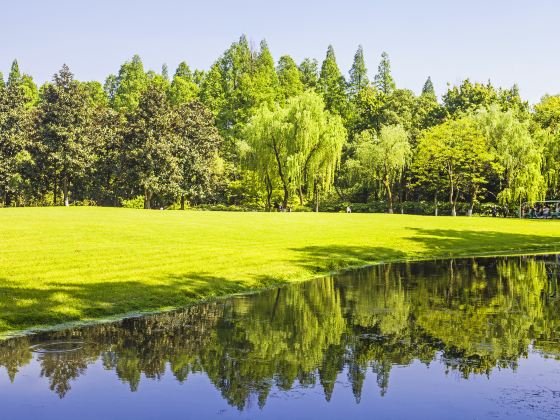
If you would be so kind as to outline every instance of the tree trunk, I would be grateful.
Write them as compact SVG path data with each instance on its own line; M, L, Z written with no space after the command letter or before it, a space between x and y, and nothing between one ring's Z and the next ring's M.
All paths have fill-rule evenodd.
M457 215L456 206L457 201L458 203L459 191L459 187L455 188L455 193L453 198L452 211L452 216L456 216Z
M456 216L456 207L454 199L454 186L452 182L450 182L449 202L451 207L451 216Z
M470 218L472 216L474 208L474 204L476 200L478 191L478 187L474 187L476 188L473 188L473 193L472 191L471 198L470 207L467 214Z
M280 157L277 150L276 149L275 144L273 147L277 164L280 178L282 182L284 194L283 202L283 206L284 210L287 207L289 198L289 194L288 183L285 178Z
M67 176L64 176L63 181L63 192L64 206L68 207L69 205L68 186L68 180Z
M56 206L57 204L58 188L58 180L56 176L55 177L53 183L53 205Z
M151 209L151 201L153 193L148 189L146 187L144 190L144 209Z
M267 191L266 205L266 209L269 213L271 211L272 207L271 201L273 192L273 188L272 183L268 174L267 172L265 179L265 183Z
M180 210L185 210L185 198L184 194L181 194L180 203Z
M304 203L303 198L303 194L301 186L298 189L298 195L301 207Z
M314 187L315 205L315 212L319 212L319 195L318 184L316 180L314 182Z
M434 196L434 200L435 208L434 215L437 216L438 216L438 206L437 191Z
M283 203L283 209L285 210L287 207L289 199L289 191L286 185L284 183L283 188L284 192Z
M383 181L385 187L387 192L387 200L388 212L389 214L393 214L393 205L392 192L390 186L389 180L388 180L387 176L386 176Z

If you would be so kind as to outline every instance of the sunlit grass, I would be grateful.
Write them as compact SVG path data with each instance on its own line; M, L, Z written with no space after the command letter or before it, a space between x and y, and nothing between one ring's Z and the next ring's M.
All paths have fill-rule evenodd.
M32 327L54 325L65 322L99 319L115 315L181 306L197 300L260 288L284 282L302 280L327 271L379 262L418 258L536 250L551 251L560 246L560 223L553 221L537 221L512 219L431 217L376 214L248 213L153 211L102 208L21 208L17 209L0 209L0 333Z

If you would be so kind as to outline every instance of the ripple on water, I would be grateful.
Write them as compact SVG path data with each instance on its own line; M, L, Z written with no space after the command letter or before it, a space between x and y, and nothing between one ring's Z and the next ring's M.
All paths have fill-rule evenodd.
M64 353L73 352L82 349L84 345L83 341L68 340L66 341L55 341L36 344L30 347L30 350L35 353L44 354L49 354Z

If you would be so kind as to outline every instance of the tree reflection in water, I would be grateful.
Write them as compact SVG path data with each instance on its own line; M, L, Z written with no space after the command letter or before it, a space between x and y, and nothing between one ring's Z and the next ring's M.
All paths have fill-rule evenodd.
M491 375L495 368L515 369L520 358L527 357L529 351L537 351L549 357L560 358L560 322L558 284L560 273L558 256L450 260L382 265L267 291L253 295L198 305L180 311L88 327L9 340L0 344L0 362L12 382L21 368L34 360L41 365L40 376L48 378L50 389L62 398L71 392L72 382L87 374L88 366L100 360L106 370L113 372L135 392L143 380L161 378L168 368L179 382L187 381L191 373L205 373L230 405L242 409L254 399L263 407L273 386L287 391L296 386L321 385L326 399L330 400L337 378L343 372L347 373L355 398L359 402L367 372L374 372L382 396L389 389L391 368L396 365L408 365L417 359L425 364L442 363L448 372L457 371L464 379L477 374ZM31 347L38 343L66 340L84 341L76 351L33 354Z

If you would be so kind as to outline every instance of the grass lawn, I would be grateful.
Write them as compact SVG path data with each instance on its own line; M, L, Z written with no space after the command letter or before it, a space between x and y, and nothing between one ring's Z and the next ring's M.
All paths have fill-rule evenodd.
M307 279L317 274L341 268L388 261L458 255L531 251L552 251L560 248L560 222L493 218L439 217L374 214L252 213L152 211L106 208L75 208L16 208L0 209L0 336L27 328L51 326L67 322L95 320L119 315L177 307L201 299L270 286L279 283Z

